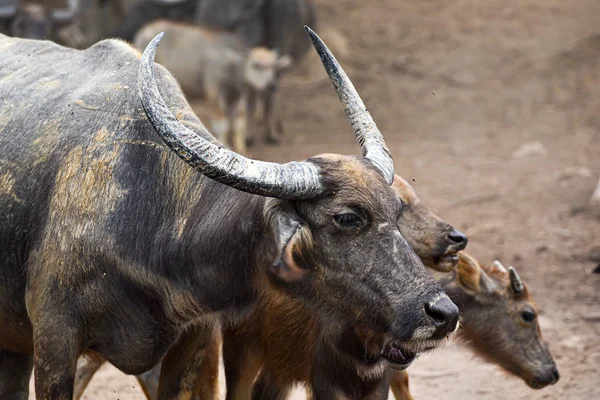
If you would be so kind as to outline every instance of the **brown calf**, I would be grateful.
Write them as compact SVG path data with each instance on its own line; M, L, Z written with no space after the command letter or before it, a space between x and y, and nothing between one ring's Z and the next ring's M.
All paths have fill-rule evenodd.
M491 266L483 267L470 255L461 251L456 271L440 279L441 284L453 300L457 301L462 317L462 328L458 333L458 338L464 341L473 352L488 361L523 379L531 388L538 389L557 382L559 378L559 374L548 348L543 341L539 325L536 319L537 311L536 306L528 290L512 266L507 270L497 261ZM397 371L393 373L391 387L396 400L412 400L408 384L408 375L406 371Z

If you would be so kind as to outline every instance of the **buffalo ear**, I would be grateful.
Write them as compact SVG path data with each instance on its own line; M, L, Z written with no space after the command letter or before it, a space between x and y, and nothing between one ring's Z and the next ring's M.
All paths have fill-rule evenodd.
M265 209L264 214L266 222L271 229L276 250L276 257L269 270L274 275L283 281L288 283L300 280L304 277L308 270L308 264L307 260L310 255L312 247L312 236L310 231L295 210L291 202L274 199L269 199L265 205Z
M291 56L287 55L282 55L284 56L279 56L276 63L277 63L277 71L282 72L286 71L292 67L293 65L293 60Z

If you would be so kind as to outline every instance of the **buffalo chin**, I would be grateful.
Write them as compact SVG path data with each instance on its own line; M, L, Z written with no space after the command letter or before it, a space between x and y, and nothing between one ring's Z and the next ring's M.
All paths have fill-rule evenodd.
M393 345L386 346L382 352L382 358L386 360L390 367L396 370L403 370L409 367L418 355L418 353L411 350L399 344L395 344Z

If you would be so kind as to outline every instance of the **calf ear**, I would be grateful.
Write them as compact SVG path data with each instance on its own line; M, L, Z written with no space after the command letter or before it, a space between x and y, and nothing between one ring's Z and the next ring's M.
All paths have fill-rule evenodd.
M456 269L458 282L463 289L471 294L475 294L480 291L481 269L477 261L472 257L464 252L459 252L459 260Z
M277 65L277 71L282 72L286 71L287 70L292 67L293 63L293 58L288 55L283 55L283 56L278 57L276 67Z
M269 199L266 204L264 214L267 224L271 229L277 253L275 260L270 267L270 272L285 282L293 282L302 279L307 272L309 263L308 261L312 247L312 237L310 231L296 212L291 202L273 199Z

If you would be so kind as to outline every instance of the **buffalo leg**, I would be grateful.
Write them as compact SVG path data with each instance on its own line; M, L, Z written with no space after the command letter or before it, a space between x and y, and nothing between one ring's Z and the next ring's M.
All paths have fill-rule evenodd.
M59 311L42 315L41 322L32 317L34 329L34 360L36 400L71 400L73 395L77 361L80 351L80 334L75 321L67 319Z
M253 338L242 334L241 332L234 329L225 329L223 333L223 357L227 389L226 400L249 400L251 397L253 385L261 366L260 360L253 344Z
M231 116L232 121L230 125L232 128L232 141L233 147L238 153L242 154L246 154L246 144L247 122L247 114L245 109L247 102L243 97L235 106Z
M250 147L254 145L255 139L253 132L254 132L258 116L257 113L257 99L258 97L256 91L249 89L247 91L247 96L246 119L247 123L251 123L251 129L247 130L245 138L246 146Z
M218 95L214 104L214 114L211 120L211 130L215 137L222 143L226 145L230 145L230 135L232 128L231 119L228 107L228 101L222 96Z
M221 356L221 331L216 326L213 330L212 335L206 347L204 357L200 367L199 373L194 386L194 400L207 399L220 399L219 386L219 371Z
M145 395L148 400L156 400L157 398L159 384L161 371L162 363L156 366L148 371L142 374L136 376L137 379Z
M79 400L94 375L103 364L105 361L97 357L80 357L77 363L77 367L75 380L73 400Z
M210 339L205 349L204 356L197 371L197 377L196 382L193 386L193 392L192 399L217 399L219 394L219 373L220 351L220 339L218 329L215 328L212 333L212 339ZM148 400L156 400L157 396L160 378L162 363L146 372L136 376L145 395Z
M280 385L275 382L267 371L263 371L260 375L256 382L252 391L252 400L284 400L288 397L291 387L287 385Z
M279 143L279 137L282 130L282 124L277 115L274 105L275 104L276 90L272 89L267 91L266 91L263 97L264 106L263 107L264 119L263 119L265 128L264 137L266 142L273 144Z
M191 399L197 384L198 375L202 368L202 362L206 353L207 346L209 346L214 335L214 326L200 326L182 333L175 345L173 345L164 358L162 364L157 400Z
M27 400L29 393L29 382L33 366L33 356L29 354L16 353L5 350L0 350L0 400Z
M409 386L409 377L407 371L394 371L392 375L391 386L392 392L396 400L414 400L410 393Z

